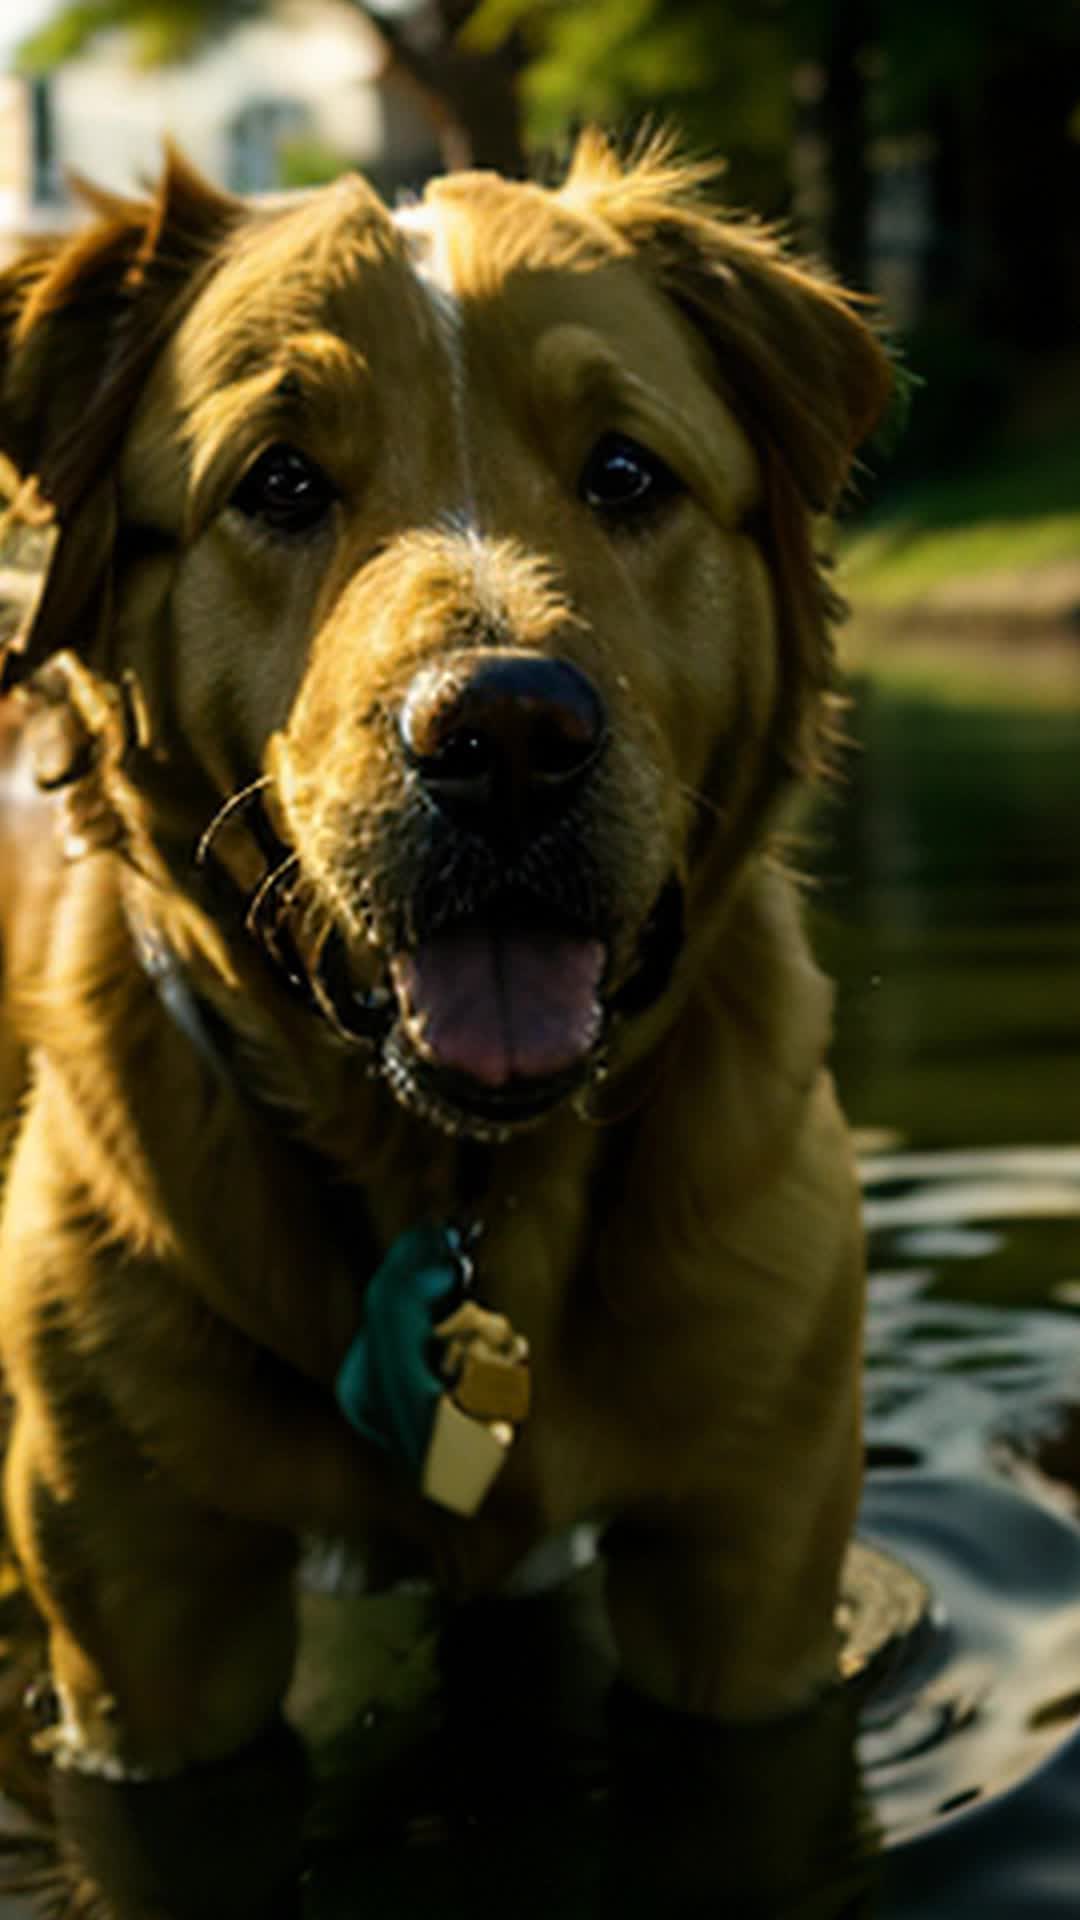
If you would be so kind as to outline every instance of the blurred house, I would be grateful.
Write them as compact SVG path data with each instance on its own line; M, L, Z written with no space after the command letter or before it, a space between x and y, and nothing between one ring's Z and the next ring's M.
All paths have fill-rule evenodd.
M163 138L171 137L200 170L224 187L244 194L310 184L353 166L365 171L385 193L420 184L439 164L435 131L420 99L397 69L386 70L381 41L361 12L343 0L281 0L250 21L232 28L183 63L157 68L138 67L125 32L102 34L87 50L43 77L0 74L0 258L28 238L67 227L78 216L67 179L72 171L111 189L129 192L153 180L160 169Z

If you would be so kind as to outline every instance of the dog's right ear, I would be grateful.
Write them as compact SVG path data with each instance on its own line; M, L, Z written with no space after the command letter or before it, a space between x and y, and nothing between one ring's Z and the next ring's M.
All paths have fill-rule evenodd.
M162 339L221 242L245 211L241 202L218 191L194 171L175 150L169 149L160 183L151 199L125 199L81 183L78 190L96 217L69 239L32 251L0 276L0 447L23 476L34 476L62 518L112 451L116 437Z
M17 676L22 677L58 647L77 645L99 591L115 528L115 466L118 447L139 391L167 334L172 330L225 239L244 213L243 203L212 187L171 149L156 193L146 200L123 198L81 186L95 218L70 239L32 251L0 275L0 451L52 508L57 535L46 581L31 630L23 636Z

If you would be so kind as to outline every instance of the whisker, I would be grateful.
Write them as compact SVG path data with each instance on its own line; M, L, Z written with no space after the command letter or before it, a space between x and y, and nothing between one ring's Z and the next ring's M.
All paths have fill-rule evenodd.
M363 997L351 991L347 978L340 982L336 993L331 975L340 970L342 963L340 932L329 919L319 937L318 946L306 975L307 985L320 1011L339 1038L354 1046L359 1042L370 1043L374 1034L346 1023L339 1006L339 994L343 994L351 1003L358 1019L365 1010ZM369 998L366 1011L372 1011L373 999ZM381 1010L378 1016L381 1025Z
M292 988L310 1005L313 998L318 1002L315 979L320 961L317 957L313 967L305 949L310 953L310 940L298 938L298 922L307 921L310 936L313 903L306 892L302 874L297 877L298 859L294 854L267 875L249 906L249 914L256 917L256 934L266 956L282 973ZM326 933L320 933L317 940L320 949L326 938Z
M684 782L678 782L678 791L694 805L711 814L718 820L722 821L726 816L726 809L705 793Z
M272 783L270 774L265 774L234 793L225 800L213 817L197 843L194 859L197 866L203 864L211 852L213 843L220 831L235 814L250 805L257 795Z
M294 851L263 877L250 899L245 916L245 926L248 932L265 941L267 931L264 921L264 912L269 905L276 904L276 898L284 881L291 872L299 867L299 856Z

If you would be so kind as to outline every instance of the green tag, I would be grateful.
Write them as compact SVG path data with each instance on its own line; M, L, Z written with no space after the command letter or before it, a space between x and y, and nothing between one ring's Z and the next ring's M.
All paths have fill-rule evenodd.
M462 1264L455 1230L442 1226L424 1226L408 1230L395 1241L372 1279L365 1296L363 1325L348 1349L335 1381L335 1396L346 1419L362 1435L405 1461L419 1478L422 1469L443 1384L429 1364L428 1355L434 1324L452 1311L462 1287Z

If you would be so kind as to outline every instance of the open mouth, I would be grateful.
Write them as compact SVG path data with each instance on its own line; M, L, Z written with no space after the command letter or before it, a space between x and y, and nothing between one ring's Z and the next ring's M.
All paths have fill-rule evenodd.
M643 1014L666 991L683 945L683 893L673 875L659 894L639 936L633 967L620 986L608 991L609 948L597 935L541 921L476 924L445 930L394 956L390 969L396 1015L383 1042L381 1063L401 1102L445 1131L496 1140L535 1122L599 1073L611 1020Z
M424 942L413 952L398 952L391 961L391 974L405 1032L418 1055L438 1070L455 1074L497 1095L517 1081L546 1080L564 1073L589 1054L603 1023L598 993L608 950L598 939L539 929L493 926L447 931Z
M535 1122L602 1072L610 1024L646 1011L665 991L683 944L682 887L673 875L662 888L638 936L632 967L613 982L611 950L594 925L550 901L503 893L474 908L466 919L422 930L413 944L390 949L380 981L364 988L355 977L348 940L339 926L330 928L315 957L304 958L292 927L293 892L260 886L242 918L281 982L349 1044L372 1047L396 1097L413 1112L448 1133L496 1141ZM275 839L270 873L284 874L294 866Z
M600 993L609 955L605 943L595 936L548 925L495 921L446 929L393 956L389 967L397 1016L384 1047L384 1062L392 1085L404 1102L439 1124L457 1131L501 1133L537 1119L582 1084L595 1060L606 1020Z
M634 965L620 986L609 990L609 946L597 935L554 924L491 920L444 929L393 955L382 985L357 992L341 934L330 935L315 971L301 976L314 1005L344 1041L377 1047L380 1066L397 1098L415 1114L448 1133L495 1141L534 1123L600 1073L611 1021L644 1013L665 991L683 945L682 889L673 877L660 892L638 940ZM277 946L268 955L282 965ZM287 976L301 985L300 971Z

